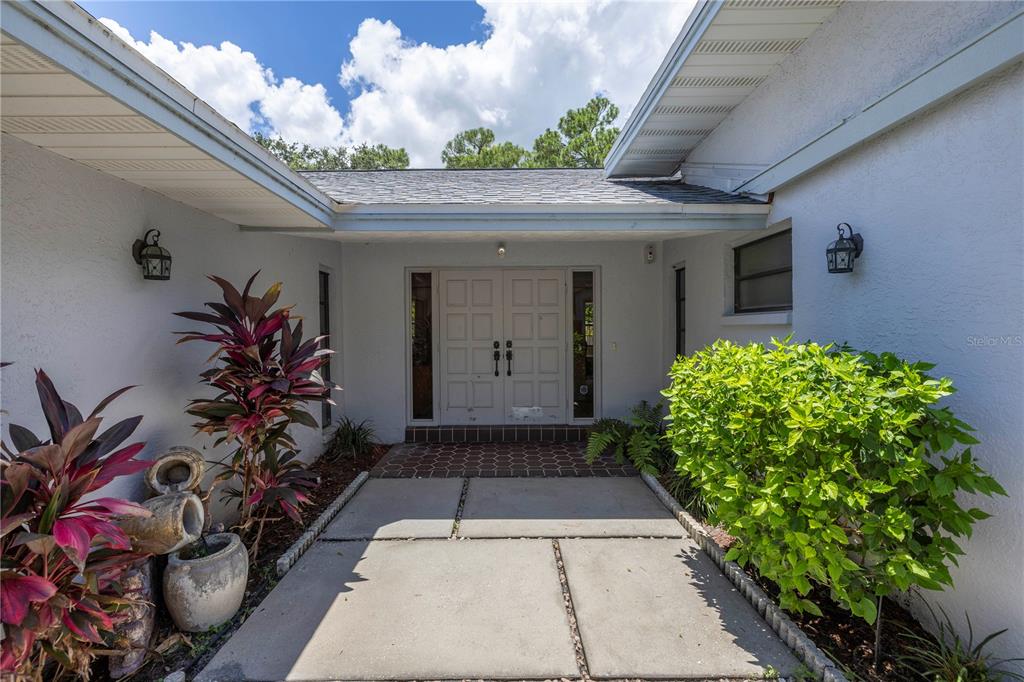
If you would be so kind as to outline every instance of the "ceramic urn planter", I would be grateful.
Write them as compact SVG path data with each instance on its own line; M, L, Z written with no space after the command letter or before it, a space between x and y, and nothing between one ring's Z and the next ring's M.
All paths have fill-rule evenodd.
M185 446L174 446L158 458L154 462L145 473L145 481L147 486L153 494L160 495L181 492L197 492L203 477L206 463L201 453L196 449Z
M200 498L192 493L183 492L163 495L146 500L142 505L151 512L150 516L125 516L118 519L118 524L131 540L134 549L139 552L160 555L172 552L196 541L202 535L205 519L205 511Z
M239 536L233 533L220 533L207 536L204 543L200 542L169 555L163 579L163 593L166 606L177 628L187 632L202 632L226 622L238 611L245 593L249 562L248 553Z

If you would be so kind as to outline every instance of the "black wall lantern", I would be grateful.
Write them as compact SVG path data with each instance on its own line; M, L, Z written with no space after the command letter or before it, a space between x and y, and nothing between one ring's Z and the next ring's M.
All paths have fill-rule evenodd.
M861 235L854 233L851 226L847 223L840 223L837 227L838 239L830 244L826 251L828 273L851 273L854 269L854 260L861 255L863 248L863 239ZM848 232L848 236L844 236L844 226Z
M151 280L169 280L172 260L171 253L159 245L160 231L155 229L150 229L145 234L143 238L135 240L132 247L132 253L135 261L142 266L144 279Z

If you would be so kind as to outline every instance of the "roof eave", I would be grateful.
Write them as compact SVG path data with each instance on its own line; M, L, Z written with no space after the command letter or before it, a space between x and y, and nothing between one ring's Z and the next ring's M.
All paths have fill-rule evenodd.
M144 116L285 200L326 227L331 225L338 203L319 190L261 147L246 134L111 32L97 20L72 2L46 3L35 1L4 3L3 31L104 93Z
M616 177L616 170L623 157L650 116L654 107L670 86L675 74L703 36L724 4L724 0L699 0L659 68L645 90L612 146L604 164L604 174L606 178Z
M770 204L711 204L634 205L451 205L421 204L349 206L335 217L333 229L339 233L432 232L492 232L496 234L520 232L580 233L622 230L625 237L630 231L675 232L717 230L748 230L765 228L771 208Z

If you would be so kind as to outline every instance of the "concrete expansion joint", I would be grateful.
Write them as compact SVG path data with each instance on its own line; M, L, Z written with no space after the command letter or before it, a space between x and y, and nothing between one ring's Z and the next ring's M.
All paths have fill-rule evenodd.
M453 522L450 539L458 538L458 532L465 506L471 479L467 477L463 479L463 481L458 504Z
M551 541L557 570L563 596L563 600L580 676L581 682L590 682L591 678L587 659L579 629L571 592L562 557L560 545L556 538Z
M659 499L672 513L706 555L710 557L723 573L735 586L740 594L751 604L782 640L813 673L822 682L849 682L836 666L757 584L736 562L724 560L725 554L715 541L693 517L681 507L656 478L644 472L641 477Z

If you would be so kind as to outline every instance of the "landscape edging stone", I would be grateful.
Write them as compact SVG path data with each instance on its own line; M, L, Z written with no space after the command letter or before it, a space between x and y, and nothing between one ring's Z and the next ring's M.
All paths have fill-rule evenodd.
M286 552L279 557L276 563L276 572L278 577L284 576L288 571L314 542L327 526L354 495L369 477L368 471L363 471L356 477L334 501L327 507L309 527L289 548Z

